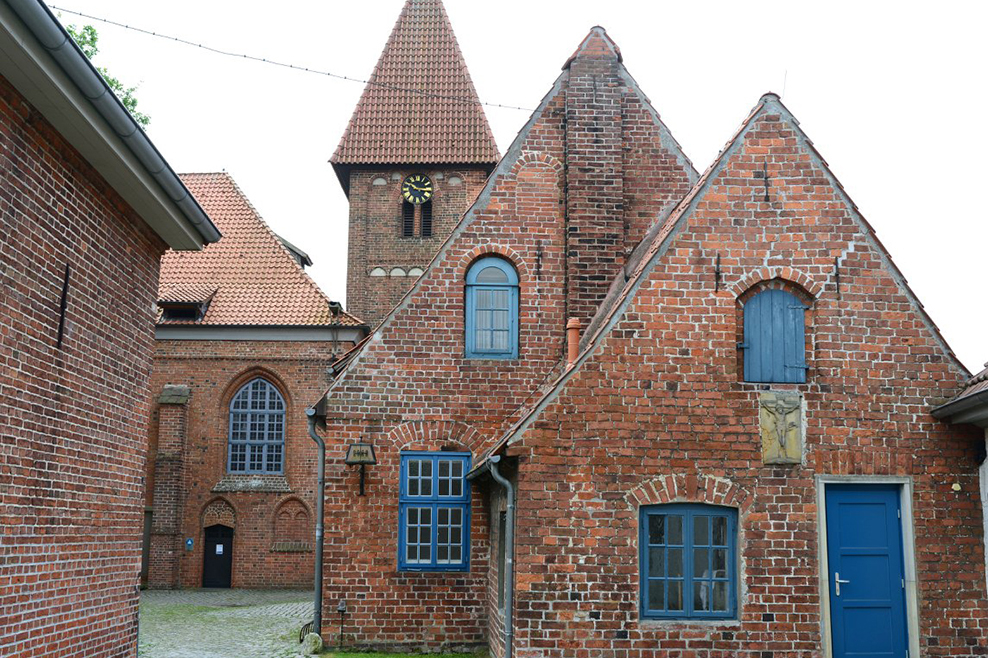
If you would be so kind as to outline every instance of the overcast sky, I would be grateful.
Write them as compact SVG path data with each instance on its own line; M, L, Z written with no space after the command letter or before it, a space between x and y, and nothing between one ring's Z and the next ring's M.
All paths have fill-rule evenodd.
M535 109L568 57L593 25L603 25L622 50L626 64L698 170L704 171L764 91L779 92L873 227L961 360L975 372L988 357L988 213L984 193L988 176L988 38L988 2L679 2L616 0L444 0L481 100ZM62 12L63 22L97 26L101 51L96 61L128 84L139 84L140 109L152 116L149 135L177 172L229 171L272 228L310 254L316 264L309 271L331 298L345 301L347 201L328 163L364 85L214 54ZM223 49L364 79L369 76L405 0L321 1L170 0L162 3L127 0L50 0L52 4ZM502 153L530 115L523 111L487 108L487 114Z

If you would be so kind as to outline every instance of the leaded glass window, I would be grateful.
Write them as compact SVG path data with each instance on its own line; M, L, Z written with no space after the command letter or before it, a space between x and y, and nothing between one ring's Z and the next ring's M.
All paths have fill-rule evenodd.
M230 404L228 451L228 471L232 473L283 473L285 425L285 402L279 391L269 382L262 378L256 378L244 385L236 394Z

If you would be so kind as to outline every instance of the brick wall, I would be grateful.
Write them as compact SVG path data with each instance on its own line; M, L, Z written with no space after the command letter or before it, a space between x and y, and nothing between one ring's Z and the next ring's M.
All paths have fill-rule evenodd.
M662 211L686 195L697 175L620 62L613 44L602 35L592 35L583 44L579 56L570 61L564 99L566 121L563 134L566 172L567 316L579 318L585 328L598 309L620 268Z
M136 654L138 587L143 511L143 482L154 303L162 243L108 185L4 79L0 78L0 347L0 528L0 652L5 656L83 655L92 657L131 656ZM61 298L67 264L70 270L62 344L57 345Z
M347 310L374 327L414 284L418 277L406 275L411 268L425 269L438 249L482 187L489 173L488 169L434 169L410 167L401 169L355 170L350 172ZM434 183L432 237L421 237L421 208L416 209L414 237L403 237L401 182L412 173L426 173ZM370 276L377 267L383 269L387 276ZM394 268L400 268L405 274L390 274Z
M790 658L822 655L817 474L903 476L912 479L921 648L923 656L976 656L988 652L988 602L986 598L976 433L935 421L928 412L962 383L966 377L889 267L879 247L793 126L775 110L758 117L702 195L616 325L596 351L509 452L520 460L517 554L517 655L521 658L582 655L625 657L645 654ZM740 595L738 622L668 622L639 619L638 507L674 501L703 502L730 506L739 510ZM757 399L767 385L744 383L737 356L738 307L749 287L779 279L810 294L812 319L808 323L807 384L770 387L801 392L805 407L805 455L801 465L763 465ZM719 253L722 284L715 284L715 261ZM840 291L833 270L838 258Z
M330 342L156 340L151 389L156 397L166 385L189 385L190 395L185 404L157 404L152 411L150 437L153 452L148 465L154 465L153 518L149 579L150 587L200 587L202 580L204 527L218 523L234 528L232 587L310 587L313 581L314 519L317 448L308 435L305 409L328 387L327 368L334 354L349 348L349 344L337 346ZM239 388L258 375L276 385L286 401L285 469L282 477L227 474L229 403ZM185 539L193 538L193 550L186 551Z
M567 106L567 88L577 76L581 90L593 85L580 76L605 76L593 67L565 71L530 124L525 128L469 212L417 286L334 385L328 399L327 512L325 606L334 606L343 597L348 605L348 644L435 649L480 644L501 628L488 586L496 576L496 553L490 553L489 507L474 488L470 573L412 573L397 571L399 457L402 449L466 448L477 458L553 374L563 355L567 307L568 253L588 271L605 258L602 240L567 241L567 162L570 170L591 165L593 139L566 128L568 120L593 133L592 105ZM616 54L608 49L607 82L618 84L616 106L632 118L615 129L610 158L627 152L639 170L648 157L660 163L651 175L619 186L613 197L628 200L629 214L611 226L608 217L616 206L599 207L588 192L574 205L585 228L603 222L608 225L606 243L622 245L627 238L626 224L641 234L650 218L645 208L656 200L684 193L693 171L669 143L665 129L616 65ZM508 259L520 274L518 360L464 360L464 279L472 261L492 253ZM374 443L379 463L368 469L368 496L357 497L357 472L342 465L347 444L360 440ZM606 291L596 275L571 281L570 286L593 285L596 299ZM623 254L606 254L607 268L623 263ZM393 228L397 231L399 206L395 190ZM572 140L582 143L579 152L567 149ZM589 173L576 180L589 185ZM589 300L573 291L572 300ZM335 641L331 626L326 636Z
M986 576L986 585L988 585L988 457L985 458L981 465L980 470L981 502L983 517L984 538L983 545L985 550ZM985 431L985 453L988 453L988 428Z

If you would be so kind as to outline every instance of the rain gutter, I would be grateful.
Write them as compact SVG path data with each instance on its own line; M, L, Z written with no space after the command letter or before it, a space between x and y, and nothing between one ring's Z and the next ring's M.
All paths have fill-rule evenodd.
M498 484L506 490L507 506L505 524L505 536L500 539L504 542L505 552L505 568L504 583L505 591L503 615L504 623L503 629L504 653L504 658L513 658L513 618L514 546L515 508L515 489L511 482L498 472L498 464L501 460L501 455L492 455L485 462L486 469ZM482 474L482 470L476 469L467 475L468 479L473 479Z
M96 169L111 185L173 249L198 249L221 238L218 230L100 74L44 3L37 0L0 0L0 27L4 33L1 54L7 56L4 73L10 73L15 86ZM10 10L23 22L23 28L10 18ZM58 65L53 67L44 52ZM121 173L122 169L130 170L131 176ZM118 148L114 136L125 149Z
M315 534L316 540L315 559L313 632L321 636L322 607L323 565L324 533L325 463L326 447L325 442L316 430L317 423L320 419L315 408L307 408L306 412L310 437L317 445L319 450L318 465L318 474L316 496L316 513Z
M949 420L952 424L969 423L988 429L988 389L977 393L953 400L932 410L930 415L939 420Z

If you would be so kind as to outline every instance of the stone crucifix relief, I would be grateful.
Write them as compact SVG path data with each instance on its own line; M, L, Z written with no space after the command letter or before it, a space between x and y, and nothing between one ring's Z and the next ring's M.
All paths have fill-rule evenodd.
M802 460L803 445L801 412L802 406L801 396L797 393L766 392L761 394L759 401L759 414L763 464L799 464Z

